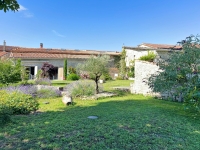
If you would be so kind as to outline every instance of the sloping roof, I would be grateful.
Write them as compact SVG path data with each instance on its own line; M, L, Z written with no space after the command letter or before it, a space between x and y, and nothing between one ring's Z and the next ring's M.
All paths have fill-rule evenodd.
M11 52L10 57L16 58L33 59L58 59L69 58L73 58L86 59L90 57L90 55L77 55L65 54L47 53L37 53L29 52L31 53L27 52L29 53L12 53Z
M0 57L1 57L7 54L7 52L0 51Z
M112 56L116 56L121 54L119 52L105 51L87 50L80 50L62 49L43 48L28 48L13 46L6 46L5 48L6 52L3 52L3 45L0 45L0 57L6 54L10 54L7 52L11 52L9 57L15 58L38 59L54 59L73 58L85 59L89 58L92 55L106 54Z
M19 47L16 46L6 46L5 48L7 52L11 51L11 50ZM5 46L1 45L0 46L0 51L3 51L3 47Z
M143 43L137 46L139 47L143 47L157 49L182 49L182 46L174 45L160 44L155 44L147 43Z
M12 49L12 53L39 53L54 54L65 54L80 55L96 55L101 54L116 55L120 55L120 53L118 52L112 52L102 51L86 50L71 50L67 49L65 50L59 49L55 49L39 48L25 48L20 47Z

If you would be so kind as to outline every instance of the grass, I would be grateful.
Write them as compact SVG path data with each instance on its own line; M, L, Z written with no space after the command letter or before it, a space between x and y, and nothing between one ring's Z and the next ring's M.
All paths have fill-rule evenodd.
M134 95L128 94L124 96L108 98L99 100L75 100L75 105L71 106L64 106L61 101L61 98L51 99L40 99L40 113L38 113L27 115L17 115L12 117L13 122L8 124L5 126L0 128L0 149L52 149L56 150L69 149L92 149L96 150L115 149L124 149L145 150L150 149L154 150L169 149L179 150L186 149L188 150L199 149L200 131L200 125L199 115L192 114L183 110L182 104L178 103L159 100L154 99L150 97L146 97L139 95ZM125 86L127 83L120 81L104 83L107 87L116 85L117 84ZM97 115L99 118L95 120L91 120L86 117L92 115ZM48 101L50 104L43 104Z
M74 81L62 80L52 80L52 85L55 86L63 87L66 86L66 85L71 83L72 82Z
M131 85L129 84L135 82L131 80L112 80L110 81L105 81L107 82L103 83L103 87L105 91L113 91L114 90L113 87L126 87L127 85L127 87Z

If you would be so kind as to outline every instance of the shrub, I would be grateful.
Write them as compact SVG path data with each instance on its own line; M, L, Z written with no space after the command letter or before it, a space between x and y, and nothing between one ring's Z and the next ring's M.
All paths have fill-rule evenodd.
M35 82L36 85L51 85L51 80L48 78L38 78L40 79L36 79Z
M21 85L19 86L10 86L2 88L2 90L6 90L5 91L13 93L14 92L18 92L29 95L34 96L36 94L37 90L35 86L31 85Z
M56 72L56 67L53 66L53 65L46 62L45 62L42 67L41 70L42 70L41 77L44 78L50 78L54 76Z
M21 61L19 60L15 61L15 60L8 59L10 60L0 60L0 84L4 84L7 85L11 83L16 83L22 80L22 74L23 66L21 66Z
M90 96L95 94L96 89L95 85L96 86L95 82L90 80L81 80L74 82L66 86L65 88L68 93L68 95L72 96L73 97L77 97ZM100 87L101 92L102 91L102 87Z
M7 91L3 90L0 91L1 96L0 101L0 112L1 116L5 116L4 117L3 121L4 120L11 114L27 114L38 109L39 104L36 99L32 98L32 96L24 94L20 92L15 91L15 92L8 93Z
M13 92L12 94L11 92L7 98L7 101L9 105L9 106L13 112L13 114L27 114L38 109L39 105L38 101L31 96L29 95L24 94L20 92Z
M90 77L88 73L87 72L81 71L80 76L81 79L89 79Z
M112 78L109 73L110 72L105 72L107 73L103 73L103 75L99 78L104 80L106 81L111 80L112 80Z
M72 81L79 80L80 77L76 74L72 73L73 74L68 75L67 80L68 80Z
M37 97L40 98L51 98L60 97L61 96L61 92L57 89L54 88L54 87L50 87L48 88L44 88L37 91Z
M115 79L118 80L125 80L120 76L119 76Z
M140 57L139 60L147 61L150 62L154 62L152 61L156 58L156 54L154 52L150 51L148 51L148 54Z
M7 92L3 90L1 90L0 93L1 97L0 98L0 124L4 124L10 121L11 119L10 120L10 115L13 113L9 106L9 105L7 101L7 97L9 96Z
M76 69L72 67L69 67L69 74L76 74Z

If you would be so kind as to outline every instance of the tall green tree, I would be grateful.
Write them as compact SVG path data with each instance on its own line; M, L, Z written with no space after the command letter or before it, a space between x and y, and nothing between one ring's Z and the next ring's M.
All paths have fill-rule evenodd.
M189 36L191 37L187 37L184 41L179 42L182 46L183 49L179 51L174 51L173 49L169 55L169 59L167 60L160 60L158 64L160 68L160 71L150 77L148 83L154 92L170 92L172 96L176 99L176 97L178 97L189 106L194 106L194 107L199 109L200 107L200 45L200 40L198 36Z
M77 69L77 71L82 72L88 72L92 80L94 80L96 84L96 93L99 93L99 89L98 82L100 78L103 74L103 73L107 73L108 72L108 68L109 58L110 60L109 56L105 55L101 56L94 57L96 56L91 56L90 58L85 61L86 62L82 64L78 64Z
M63 72L64 70L63 74L65 81L67 78L67 59L65 59L64 62L64 69Z
M15 83L21 81L22 79L22 72L23 66L21 64L21 60L16 60L18 61L13 60L9 59L11 60L0 60L0 84L7 85L11 83Z
M127 74L126 67L126 60L125 62L126 56L126 52L124 47L121 53L120 62L120 66L119 64L120 68L119 66L120 74L121 78L124 79L126 78L126 72Z
M15 11L13 12L17 11L19 11L17 10L21 7L20 6L16 0L0 0L0 10L4 10L2 11L6 12L10 10Z

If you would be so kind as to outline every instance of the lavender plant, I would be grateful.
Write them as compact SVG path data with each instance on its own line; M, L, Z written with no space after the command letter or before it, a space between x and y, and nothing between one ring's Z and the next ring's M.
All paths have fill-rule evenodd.
M96 85L94 81L90 80L81 80L73 82L72 83L67 85L64 89L65 89L66 92L67 90L67 95L71 96L75 98L76 97L91 96L95 94L96 92ZM99 89L101 92L103 88L100 85Z
M61 92L57 89L54 87L45 87L47 88L43 88L37 91L37 97L40 98L51 98L60 97L61 96Z
M17 92L22 93L28 95L34 96L37 92L37 88L35 86L31 85L21 85L19 86L10 86L2 88L0 89L3 90L4 90L10 93Z

